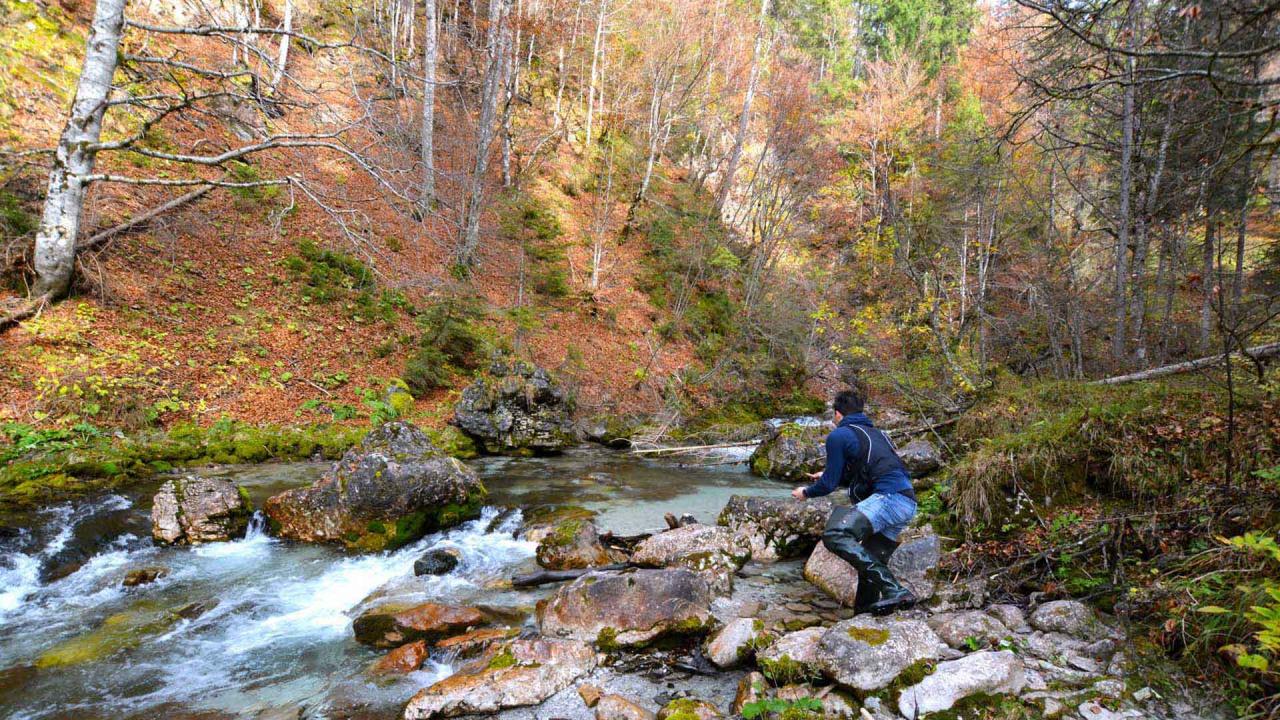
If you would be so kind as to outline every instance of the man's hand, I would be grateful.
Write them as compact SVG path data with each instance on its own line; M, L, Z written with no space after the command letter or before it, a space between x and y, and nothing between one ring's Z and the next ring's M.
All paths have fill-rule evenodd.
M820 470L810 473L806 473L806 477L816 481L816 480L820 479L824 471Z
M802 500L806 499L805 489L802 485L801 487L795 487L791 493L792 497L798 500Z

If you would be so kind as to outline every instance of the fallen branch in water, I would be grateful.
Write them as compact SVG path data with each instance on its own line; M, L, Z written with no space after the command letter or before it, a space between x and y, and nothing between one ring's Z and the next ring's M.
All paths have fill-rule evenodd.
M1194 371L1215 365L1226 360L1227 354L1218 354L1189 361L1167 365L1138 372L1092 381L1093 385L1113 385L1146 380ZM1255 362L1280 355L1280 342L1245 348L1243 355ZM1234 350L1231 354L1238 357L1243 353Z
M587 568L564 570L545 570L518 576L512 577L512 588L523 588L534 587L546 584L569 581L593 572L616 571L627 569L629 565L622 563Z
M758 440L740 442L693 446L669 447L665 447L634 450L631 452L635 454L672 453L695 452L710 450L753 446L759 444Z

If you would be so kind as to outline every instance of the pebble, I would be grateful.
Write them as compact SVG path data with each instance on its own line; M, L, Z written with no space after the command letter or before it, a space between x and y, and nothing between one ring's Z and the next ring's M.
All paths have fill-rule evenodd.
M1140 702L1144 702L1152 698L1157 696L1154 690L1149 687L1143 687L1133 693L1134 700Z
M1093 685L1093 690L1105 697L1116 699L1120 699L1123 695L1125 691L1124 683L1119 680L1113 679L1106 679L1098 682Z
M1075 668L1087 672L1097 674L1102 673L1102 668L1099 663L1086 657L1075 655L1067 657L1067 662Z
M807 604L803 603L794 602L786 604L785 608L797 613L808 613L812 608Z

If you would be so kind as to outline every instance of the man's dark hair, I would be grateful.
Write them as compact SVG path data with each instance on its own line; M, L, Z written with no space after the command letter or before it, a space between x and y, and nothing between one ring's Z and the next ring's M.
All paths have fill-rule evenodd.
M836 394L833 403L834 410L846 416L856 413L861 413L864 409L864 399L858 391L853 389L846 389Z

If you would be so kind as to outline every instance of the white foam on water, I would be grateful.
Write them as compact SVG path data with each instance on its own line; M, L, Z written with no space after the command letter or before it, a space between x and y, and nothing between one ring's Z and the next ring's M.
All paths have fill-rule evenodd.
M4 563L0 568L0 619L3 619L6 614L21 607L25 598L39 587L39 577L41 562L38 557L21 553L15 553L0 561Z
M126 509L133 505L128 499L118 495L111 495L80 508L68 504L51 507L41 512L46 525L56 527L57 531L44 546L34 553L12 552L0 558L0 620L25 607L29 598L41 590L40 572L44 562L61 552L74 535L74 531L78 520L100 512ZM91 566L96 557L69 577L78 575ZM24 529L20 538L25 539L30 534Z

